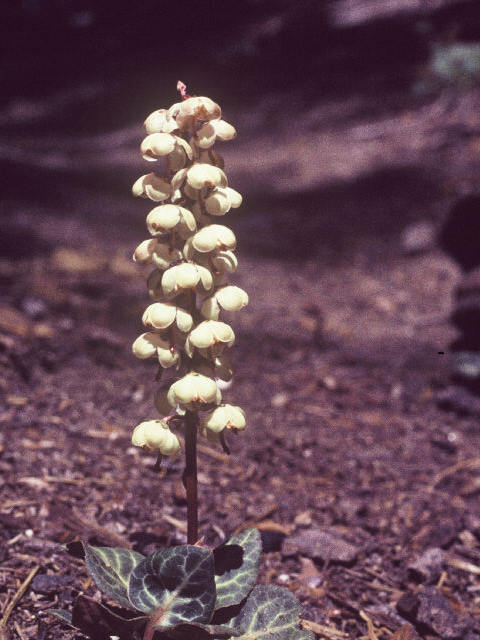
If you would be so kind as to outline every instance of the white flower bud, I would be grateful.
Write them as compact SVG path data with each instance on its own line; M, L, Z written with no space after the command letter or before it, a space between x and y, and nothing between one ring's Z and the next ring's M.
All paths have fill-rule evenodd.
M237 134L235 128L230 124L223 120L219 119L212 122L214 127L216 135L216 139L223 141L227 141L231 140L235 138Z
M141 359L145 359L157 355L159 361L162 367L168 368L176 364L180 358L180 354L170 342L158 334L149 332L143 334L136 339L132 346L132 350L135 356Z
M150 452L157 451L163 455L171 456L174 459L178 458L180 453L180 444L176 435L172 433L167 423L161 420L150 420L140 423L134 430L132 437L132 445L144 448Z
M139 244L134 253L133 258L135 262L146 264L153 262L160 269L164 270L169 268L172 263L183 259L182 253L176 249L170 249L169 245L167 242L154 238L150 238Z
M194 144L202 149L207 149L211 147L215 142L216 136L216 131L213 123L214 122L210 121L205 124L196 132L196 136L194 136Z
M217 407L203 417L200 422L201 427L208 429L216 433L220 433L226 429L230 429L238 431L244 430L246 424L244 411L240 407L226 404Z
M139 197L148 198L154 201L162 201L167 199L171 193L171 186L167 181L153 173L151 173L140 177L133 185L132 190L133 195Z
M177 227L181 235L187 234L188 235L196 230L196 222L194 216L189 210L177 205L169 204L165 204L156 207L150 211L147 217L147 228L152 235L160 235Z
M223 187L227 187L227 179L223 171L219 168L210 164L202 163L195 164L187 170L187 183L194 189L201 189L205 187L213 188L218 186Z
M208 404L219 404L221 401L221 393L215 381L203 375L194 372L188 374L171 385L167 395L168 401L173 408L178 404L188 410L197 410Z
M203 317L213 320L217 320L219 316L220 307L228 311L235 311L239 310L248 304L248 294L242 289L233 285L226 285L219 288L210 296L203 301L200 311Z
M205 353L205 350L211 349L212 354L216 356L221 354L225 343L229 348L234 344L235 338L234 332L228 324L213 320L207 320L202 322L194 329L188 335L185 345L185 351L188 356L192 358L195 347L199 349L201 353Z
M231 273L235 272L238 266L238 261L234 253L229 250L224 251L219 251L215 252L212 256L212 262L216 270L220 273Z
M145 311L142 320L143 324L160 330L165 329L175 323L180 331L185 332L190 331L193 325L193 318L187 311L169 302L163 303L155 303L150 305Z
M133 255L133 260L138 263L147 264L152 261L152 255L157 243L157 240L152 238L142 241L137 247Z
M144 159L150 161L156 161L160 157L167 155L173 151L175 147L175 138L172 134L166 133L154 133L148 135L143 141L141 145L141 154Z
M195 289L200 283L205 290L209 290L213 285L212 275L205 267L187 262L172 267L165 272L162 279L162 286L165 294L169 295L174 294L183 289Z
M221 117L221 111L220 106L207 97L191 97L177 104L170 108L172 115L174 114L178 126L182 129L190 128L196 121L215 119Z
M177 116L183 103L181 102L177 102L172 105L168 110L169 115L173 118L175 119Z
M236 239L234 234L229 228L222 225L212 224L198 231L192 238L192 246L198 251L202 253L213 251L214 249L225 250L225 249L234 250L236 246Z
M208 213L212 215L219 216L223 215L229 211L231 207L231 203L227 193L225 189L217 188L212 194L205 199L205 207Z
M159 109L150 114L145 121L144 125L148 134L159 133L170 133L178 128L174 119L166 109Z
M182 168L187 158L192 159L194 155L189 144L182 138L169 133L152 133L145 138L141 145L141 149L142 157L148 161L156 161L161 157L173 154L171 157L172 167L174 170Z
M240 193L232 188L228 187L225 190L225 191L230 201L230 203L232 208L238 208L242 203L242 197Z

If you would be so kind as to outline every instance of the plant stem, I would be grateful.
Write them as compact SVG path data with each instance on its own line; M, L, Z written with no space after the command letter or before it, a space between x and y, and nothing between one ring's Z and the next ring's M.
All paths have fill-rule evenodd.
M197 437L197 414L187 411L185 417L185 447L186 463L184 479L186 488L187 506L187 544L195 544L198 539L198 522L197 459L196 449Z
M144 633L143 638L143 640L152 640L155 630L152 625L150 620L149 622L148 620Z

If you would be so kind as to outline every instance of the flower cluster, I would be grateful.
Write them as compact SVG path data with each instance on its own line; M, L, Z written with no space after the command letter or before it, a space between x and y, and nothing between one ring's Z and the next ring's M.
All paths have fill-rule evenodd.
M135 249L134 261L155 266L147 281L149 293L153 301L143 314L143 323L148 330L133 342L133 353L140 358L156 357L160 365L158 379L164 368L172 368L178 374L172 384L160 386L155 395L155 406L164 418L143 422L135 428L132 440L134 445L176 458L180 451L180 443L170 426L179 423L186 412L193 412L199 433L212 442L223 442L225 430L239 431L245 429L245 416L242 408L223 403L218 381L229 381L233 374L227 350L236 340L232 328L220 319L222 311L237 311L248 303L248 294L240 288L227 283L227 276L237 268L235 235L229 228L215 221L242 203L242 196L228 185L223 159L213 148L214 142L232 140L237 135L234 127L221 119L221 108L208 97L192 97L185 95L181 84L183 100L167 109L158 109L144 121L147 134L141 145L141 152L144 159L154 164L154 170L138 179L132 188L133 195L152 200L156 205L147 215L147 228L151 236Z

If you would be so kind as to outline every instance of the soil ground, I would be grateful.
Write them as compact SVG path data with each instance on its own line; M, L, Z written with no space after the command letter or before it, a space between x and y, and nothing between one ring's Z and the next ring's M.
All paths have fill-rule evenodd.
M207 544L216 545L240 527L255 525L262 529L265 549L259 581L289 587L305 605L304 616L319 637L334 639L439 638L445 635L401 616L396 605L404 595L417 593L432 579L472 638L480 620L480 434L477 416L440 410L435 401L436 391L450 385L448 345L456 334L447 320L460 270L435 247L413 255L405 253L398 235L407 223L424 218L438 225L453 195L474 184L477 167L479 95L475 90L438 96L406 107L393 96L383 111L352 103L347 118L340 118L341 105L325 104L295 131L277 129L261 139L245 113L246 134L227 158L232 184L245 194L246 213L230 217L239 239L239 268L232 281L248 291L251 304L231 319L236 335L234 381L223 397L247 410L248 430L230 441L231 457L204 443L199 452L200 530ZM6 629L11 638L79 638L48 614L50 607L69 608L77 593L98 594L81 563L65 555L59 544L77 536L94 544L130 547L145 552L186 541L181 461L154 471L154 458L130 445L132 427L152 416L155 364L134 359L130 345L142 329L140 319L147 300L145 269L130 262L131 251L144 236L145 203L130 201L125 183L122 193L78 180L73 172L39 179L44 204L40 208L12 187L2 207L11 215L3 236L0 269L0 392L2 396L0 476L0 604L4 612L25 578L36 568L38 572L9 617ZM301 532L321 530L356 549L349 562L300 550L282 554L281 545ZM416 579L409 566L431 547L443 550L440 574ZM127 143L115 157L126 167L142 134ZM265 145L267 137L286 140L282 161ZM12 183L19 185L28 173L20 162ZM319 143L322 171L311 168ZM255 114L265 124L268 109L260 104ZM248 174L248 148L258 165Z

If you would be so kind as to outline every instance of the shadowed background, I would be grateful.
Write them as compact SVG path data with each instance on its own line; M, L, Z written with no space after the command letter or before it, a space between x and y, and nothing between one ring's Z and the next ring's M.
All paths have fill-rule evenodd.
M36 251L55 241L84 242L92 228L110 235L143 234L143 220L128 191L143 165L138 153L142 121L151 111L177 101L176 80L182 79L192 94L211 96L223 106L224 117L234 123L240 135L234 145L224 145L231 184L245 194L244 206L234 225L248 251L300 258L314 257L320 252L352 251L360 240L370 239L379 247L414 219L437 219L450 197L477 185L479 139L480 15L474 2L449 0L381 2L349 0L300 2L247 0L241 3L126 1L24 0L1 9L0 137L1 252L17 253L25 231L30 235L25 251Z

